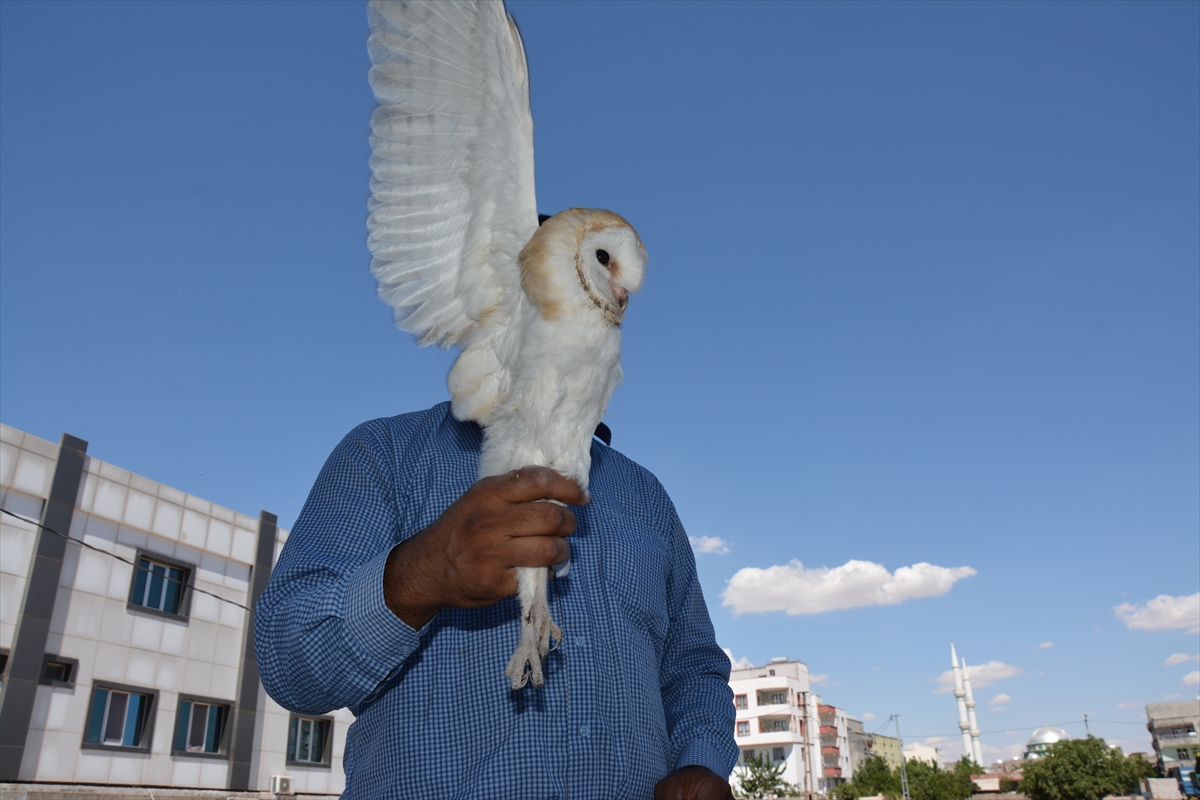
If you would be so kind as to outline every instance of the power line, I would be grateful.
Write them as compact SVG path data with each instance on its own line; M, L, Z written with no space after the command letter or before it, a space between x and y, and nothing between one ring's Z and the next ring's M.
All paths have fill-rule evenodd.
M1080 719L1064 722L1059 722L1036 726L1022 727L1011 727L979 732L983 734L1005 733L1011 731L1019 731L1036 730L1042 727L1058 727L1068 725L1085 725L1085 720ZM912 735L912 739L921 739L937 737L950 738L959 735L959 732L951 733L928 734ZM1106 724L1145 725L1139 721L1122 721L1089 719L1088 722L1093 722Z
M119 555L94 546L48 527L37 521L24 517L6 509L0 508L0 512L37 527L43 530L86 548L103 554L130 565L139 570L146 572L145 568ZM168 575L160 575L163 580L179 584L182 592L191 591L213 597L222 602L228 603L244 610L249 611L248 607L209 591L192 586L179 579L172 578Z

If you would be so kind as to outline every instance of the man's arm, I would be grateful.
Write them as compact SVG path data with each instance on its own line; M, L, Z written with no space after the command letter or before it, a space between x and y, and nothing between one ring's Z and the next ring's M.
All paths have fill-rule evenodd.
M671 744L674 771L660 782L655 798L723 798L731 796L724 776L729 774L737 760L737 747L733 738L735 711L729 682L730 660L717 644L696 571L690 543L673 507L667 500L668 544L671 562L667 583L670 625L660 668L661 690Z
M423 628L441 608L484 606L516 593L514 566L552 566L569 553L564 537L574 531L575 519L570 510L553 503L533 502L548 497L576 505L587 501L577 485L548 470L529 468L477 482L425 529L400 543L406 489L390 467L394 460L387 434L367 424L348 435L328 459L292 532L269 583L256 608L256 650L264 687L279 704L300 713L317 713L361 703L418 648Z

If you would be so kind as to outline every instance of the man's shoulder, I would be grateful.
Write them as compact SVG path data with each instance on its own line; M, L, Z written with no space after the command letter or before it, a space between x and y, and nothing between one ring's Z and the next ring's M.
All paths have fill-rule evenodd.
M621 452L593 440L592 447L592 468L590 476L591 488L593 492L603 487L621 496L632 496L644 500L651 499L666 503L670 502L668 494L656 475L647 468Z
M432 448L447 449L458 449L477 452L482 439L480 429L475 423L460 421L452 415L450 402L443 402L423 410L369 420L358 425L347 434L342 443L361 443L373 448L399 449L403 450Z

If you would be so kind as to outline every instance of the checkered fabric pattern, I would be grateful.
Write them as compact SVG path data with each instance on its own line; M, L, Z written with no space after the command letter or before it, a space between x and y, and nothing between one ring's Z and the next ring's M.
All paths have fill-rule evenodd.
M426 411L365 423L350 433L329 457L290 535L256 613L257 655L263 682L273 699L297 713L322 714L345 705L357 716L345 744L346 800L385 798L651 798L656 781L680 766L701 765L727 776L737 760L728 659L716 644L688 540L669 497L654 476L616 451L593 441L589 505L574 509L580 524L571 538L571 570L550 583L550 605L565 639L546 659L546 686L512 691L503 671L519 636L519 603L514 597L480 610L445 609L418 632L390 613L381 596L384 564L391 547L429 525L476 480L482 435L478 425L456 421L446 402Z

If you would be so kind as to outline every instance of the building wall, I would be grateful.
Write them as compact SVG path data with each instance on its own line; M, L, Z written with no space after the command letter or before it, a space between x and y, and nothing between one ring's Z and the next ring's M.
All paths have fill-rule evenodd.
M817 741L817 706L819 699L811 691L807 666L800 661L775 662L763 667L731 670L730 682L736 705L740 696L745 696L747 708L736 710L735 737L740 750L739 765L743 764L745 755L750 751L777 762L775 749L782 750L784 769L783 780L801 787L805 791L819 791L821 784L820 750ZM785 703L772 702L775 694L785 694ZM787 730L774 730L776 721L784 723ZM737 772L736 768L732 779L736 784Z
M901 743L898 738L872 733L870 754L883 757L888 764L890 768L894 769L900 766L903 757L901 751Z
M248 612L251 572L257 553L259 521L91 457L85 459L69 535L91 547L69 543L64 554L45 651L77 662L71 686L38 686L19 774L20 780L223 788L229 785L231 760L172 753L172 740L181 694L218 700L236 707ZM334 715L332 760L328 766L287 766L286 755L289 714L264 695L260 684L251 767L251 788L268 789L271 775L291 775L296 792L340 792L345 787L341 761L346 729L354 717L344 709ZM94 683L107 682L157 691L149 754L81 747ZM0 424L0 507L36 520L49 493L59 447L37 437ZM191 586L213 595L190 591L190 607L183 621L129 606L134 567L139 552L191 565ZM38 528L3 514L0 520L0 647L11 650ZM276 559L288 534L279 529L273 553Z
M1200 700L1167 703L1147 704L1146 711L1148 720L1147 728L1151 735L1160 771L1165 775L1181 766L1190 766L1200 755Z

